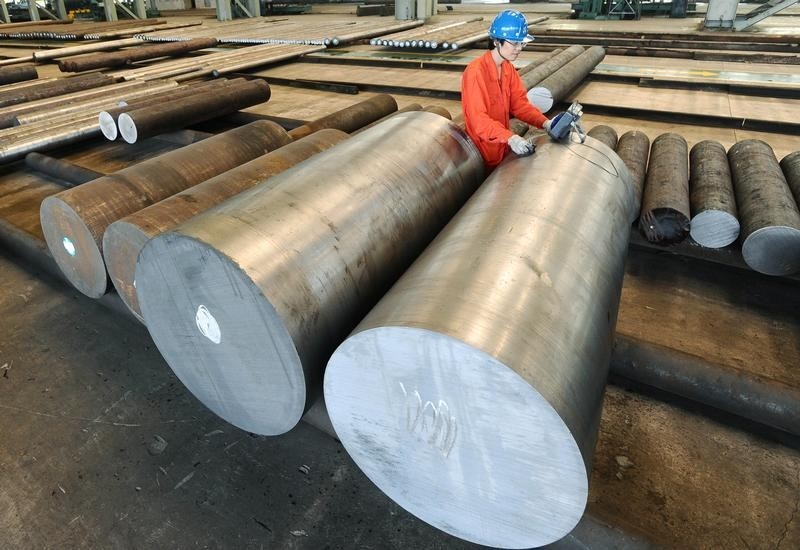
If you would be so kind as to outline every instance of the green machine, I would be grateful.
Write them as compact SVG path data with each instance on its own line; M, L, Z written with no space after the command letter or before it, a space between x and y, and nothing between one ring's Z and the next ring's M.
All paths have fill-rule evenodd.
M586 19L614 20L627 19L640 19L642 15L667 15L673 18L685 17L688 12L694 12L697 3L687 0L582 0L571 5L573 18Z

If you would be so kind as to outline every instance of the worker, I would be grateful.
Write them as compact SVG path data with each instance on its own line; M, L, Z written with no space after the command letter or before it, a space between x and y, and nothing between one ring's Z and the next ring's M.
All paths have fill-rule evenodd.
M504 10L495 17L489 30L490 50L469 64L462 75L461 95L466 131L478 147L486 166L490 170L497 166L510 150L519 155L525 155L534 152L533 144L509 130L510 115L538 128L548 129L551 121L527 99L526 90L512 62L516 60L525 44L534 39L529 35L527 22L523 14L515 10Z

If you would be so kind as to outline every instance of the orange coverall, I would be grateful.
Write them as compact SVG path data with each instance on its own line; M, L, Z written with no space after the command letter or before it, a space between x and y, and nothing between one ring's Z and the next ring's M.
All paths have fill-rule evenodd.
M525 88L514 66L509 61L502 61L500 79L491 54L488 50L484 55L472 61L467 67L462 75L461 98L467 133L476 144L488 169L492 169L502 161L509 149L507 145L508 140L513 134L509 129L510 115L539 128L547 121L547 117L528 101Z

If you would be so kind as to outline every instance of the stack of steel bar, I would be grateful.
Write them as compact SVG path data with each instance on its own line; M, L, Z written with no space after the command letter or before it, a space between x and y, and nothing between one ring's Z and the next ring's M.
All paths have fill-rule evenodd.
M337 45L412 28L422 26L424 22L420 20L402 21L385 21L379 17L354 20L333 20L321 22L311 22L295 20L260 18L254 18L202 26L198 28L176 32L159 32L136 35L148 41L170 41L185 40L190 38L211 37L215 38L221 43L244 44L268 44Z
M144 26L140 20L122 20L114 22L98 23L93 22L79 23L68 22L64 25L43 25L39 22L25 26L6 29L0 28L0 38L69 40L88 39L92 33L99 33L111 31L125 31L121 34L132 34L136 32L135 28ZM161 25L165 24L167 20L148 20L147 26Z
M0 130L0 164L19 159L30 152L46 150L91 138L100 134L98 113L123 101L145 96L179 86L176 81L162 81L153 82L126 82L105 86L96 90L75 92L71 94L58 95L0 109L0 116L8 127L10 122L18 125Z
M120 29L105 30L97 32L93 32L85 34L84 38L88 40L100 40L110 38L114 38L122 36L130 36L137 34L159 30L174 29L201 25L202 21L198 20L167 23L156 21L151 23L148 19L147 23L143 23L139 26L133 26Z
M180 81L208 76L218 76L255 67L283 61L325 49L325 46L316 46L266 44L262 45L240 48L205 55L162 62L146 67L125 70L113 74L117 77L127 80L136 79L148 80L169 77Z
M114 52L92 53L57 60L59 68L62 72L81 72L106 67L113 67L123 65L129 65L133 62L177 55L198 50L215 47L218 42L212 38L206 38L163 44L156 44L126 49Z
M553 104L566 97L568 93L587 77L592 71L605 57L605 49L600 46L592 46L548 76L536 84L528 93L529 100L543 112L549 111ZM560 56L572 50L569 48L558 55Z
M369 44L376 45L402 48L449 49L457 49L488 38L488 31L487 24L480 18L456 22L427 26L413 30L372 39Z

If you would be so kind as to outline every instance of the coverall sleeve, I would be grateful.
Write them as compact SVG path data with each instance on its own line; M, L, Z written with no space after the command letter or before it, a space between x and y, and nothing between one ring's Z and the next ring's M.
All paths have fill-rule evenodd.
M544 124L548 119L540 110L530 103L527 97L527 93L521 79L515 70L511 79L511 94L510 111L513 116L521 120L538 128L542 128Z
M462 107L465 117L470 120L473 131L486 141L492 141L506 143L513 133L501 123L491 118L488 113L489 94L486 88L486 84L480 72L469 67L462 75Z

